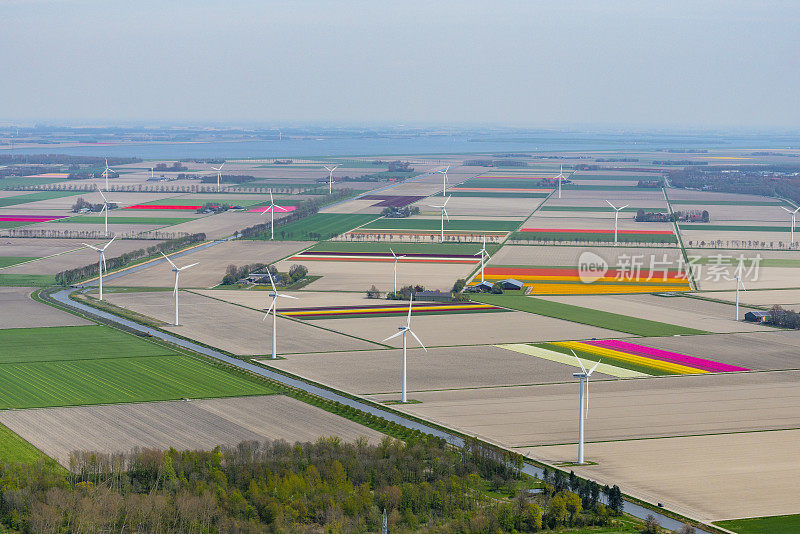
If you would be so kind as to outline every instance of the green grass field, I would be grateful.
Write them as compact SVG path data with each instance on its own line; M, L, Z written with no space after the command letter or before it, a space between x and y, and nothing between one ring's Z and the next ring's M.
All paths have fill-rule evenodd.
M0 364L10 363L130 357L142 357L175 354L172 351L154 343L149 342L115 329L97 325L52 327L44 328L16 328L0 330L0 346L5 347L0 356Z
M377 215L317 213L311 216L280 226L275 226L275 240L324 240L346 232L375 219ZM269 239L268 233L261 236L260 239Z
M424 230L437 231L441 229L441 223L440 219L405 218L397 219L391 219L381 218L363 226L364 229L403 230ZM463 231L515 231L522 223L522 221L503 221L481 220L451 220L445 222L445 231L450 231L454 230Z
M775 516L755 518L719 521L714 522L715 525L740 534L795 534L800 532L800 514L791 515Z
M545 241L550 241L605 242L613 242L613 231L602 233L562 232L538 232L527 231L523 232L515 232L511 237L512 240L528 241L534 242ZM629 234L619 233L617 241L624 243L677 243L677 237L673 234Z
M49 275L9 274L4 274L0 273L0 286L31 287L45 287L55 285L55 275Z
M177 217L173 218L169 217L151 217L109 216L108 221L109 224L133 224L152 225L167 226L179 224L195 220L198 217L193 217L181 218ZM104 224L105 219L104 216L100 216L82 215L60 220L56 222L64 223L87 224Z
M18 195L10 197L0 198L0 207L4 207L51 199L73 196L80 194L79 192L71 191L43 191L33 193ZM5 180L0 180L0 187L4 184Z
M10 177L0 178L0 189L11 189L23 186L32 186L62 182L66 181L66 179L58 178L36 178L11 176Z
M14 265L28 261L33 260L39 258L31 257L20 257L0 256L0 268L8 267Z
M0 423L0 463L5 462L34 464L39 460L47 457L35 447L5 426Z
M681 230L694 230L717 231L755 232L788 232L790 225L780 226L743 225L721 225L698 223L693 224L689 223L683 224L678 223Z
M476 243L472 244L450 243L390 243L329 241L325 241L314 246L309 250L313 251L336 252L382 252L389 253L390 248L398 255L409 253L430 254L474 254L481 248L482 244ZM486 248L490 255L495 253L499 246L487 243Z
M0 228L5 229L15 228L33 224L36 224L36 222L20 221L0 221Z
M272 388L260 380L226 370L152 342L105 326L80 326L0 330L0 346L11 348L3 351L0 361L0 409L150 401L186 398L218 397L275 393Z
M630 316L602 311L525 296L511 296L484 294L472 295L472 300L535 314L562 319L569 321L647 337L651 336L690 335L708 333L704 331Z

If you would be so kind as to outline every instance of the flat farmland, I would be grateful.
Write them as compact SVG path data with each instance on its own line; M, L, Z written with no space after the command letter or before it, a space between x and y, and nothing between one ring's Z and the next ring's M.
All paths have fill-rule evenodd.
M715 230L708 228L691 228L681 227L680 232L684 246L691 248L729 248L736 249L743 248L788 250L789 239L788 226L785 231L767 230L753 230L739 231L734 229L728 230Z
M281 309L296 307L306 307L363 306L373 304L389 304L397 301L367 299L364 292L343 292L303 290L299 291L280 291L285 294L297 297L298 301L293 301L287 304L287 301L280 301L283 305ZM195 290L191 292L204 296L222 300L230 303L262 311L269 303L268 290L239 290L211 289L209 290Z
M64 270L97 263L97 253L91 249L81 246L81 240L57 240L61 243L67 243L64 247L57 245L49 254L45 252L47 245L42 243L43 247L27 246L18 246L14 248L25 248L32 250L41 248L43 253L41 259L21 265L13 266L3 270L2 274L18 274L53 275ZM106 251L106 258L114 257L126 252L149 247L159 242L155 240L129 240L115 240ZM101 247L108 241L92 240L86 240L90 244ZM16 239L11 242L16 243Z
M321 239L327 239L346 232L374 220L378 216L369 214L339 213L318 213L311 216L275 228L275 239L300 240L308 240L315 241Z
M436 231L441 229L441 218L415 218L393 219L382 218L364 225L361 229L368 230L378 229L385 230L425 230ZM445 221L445 231L514 231L520 224L520 220L491 220L459 219L451 218L450 221Z
M800 369L800 332L769 329L769 331L733 334L684 337L667 337L641 338L636 340L637 344L678 353L682 351L709 359L756 370Z
M600 202L604 203L606 199L617 205L633 204L640 205L645 202L665 203L663 192L659 189L653 189L649 190L641 189L631 190L627 189L607 190L600 191L577 188L579 189L562 189L562 200L569 204L579 201L588 201L594 204Z
M58 221L37 223L28 228L41 231L66 231L78 233L83 232L98 232L102 233L104 230L104 222L102 218L98 218L93 222L75 222L71 224L65 224L69 221ZM109 241L113 234L124 235L138 235L141 233L164 228L166 224L129 223L119 224L113 224L109 218Z
M774 204L767 206L735 205L710 205L707 207L687 205L677 205L672 208L676 210L697 209L705 209L709 211L711 224L752 224L777 225L784 224L787 229L790 225L791 215L783 210L779 204Z
M335 204L321 209L319 213L330 214L353 214L357 213L362 214L373 214L377 217L383 209L374 205L380 201L372 200L353 199L340 204Z
M561 230L581 229L598 230L610 230L613 234L614 224L614 216L613 212L602 213L603 217L595 216L586 217L583 212L575 212L575 218L552 217L550 212L537 212L524 222L522 229L535 228L551 228ZM633 220L634 214L620 215L618 222L618 231L624 231L629 230L646 232L655 231L660 232L674 230L672 223L648 222L637 222Z
M174 232L178 232L197 233L201 232L206 234L208 240L220 239L227 237L244 228L263 223L268 219L262 213L235 212L229 211L223 213L202 218L170 227L169 231ZM278 219L282 216L276 213L274 219Z
M87 325L92 324L79 317L35 301L28 296L35 288L17 287L0 287L0 329ZM0 341L6 351L9 346ZM0 362L4 358L0 357Z
M427 352L413 346L413 342L407 352L408 362L408 387L410 392L446 389L462 389L555 382L561 382L570 378L573 370L564 365L490 345L476 346L441 347L430 348ZM355 394L364 395L391 393L396 394L400 391L402 354L399 349L385 350L291 355L282 360L260 359L264 364Z
M199 264L181 273L180 284L181 288L202 288L213 287L220 283L226 271L227 266L231 264L241 266L246 264L261 263L269 264L300 250L308 243L287 241L269 242L260 242L236 240L221 243L193 252L185 257L171 258L179 266L197 262ZM108 286L147 287L167 287L173 284L173 274L166 260L155 260L148 268L125 274L108 281Z
M800 306L800 289L776 289L774 290L740 291L740 304L754 306L770 307L777 304L795 309ZM714 291L701 293L702 296L715 299L725 300L729 302L735 302L735 290L727 291Z
M27 208L34 206L35 203L55 199L60 199L66 197L72 197L80 194L73 191L42 191L40 192L26 193L17 195L0 197L0 207L23 205Z
M587 457L598 465L571 467L577 475L590 477L600 483L619 484L624 492L652 502L663 502L666 507L679 513L706 521L745 517L799 513L800 509L796 496L796 481L800 474L800 465L796 460L796 446L800 438L800 430L762 432L596 443L587 444ZM575 445L520 449L524 453L550 462L575 461ZM752 532L781 532L777 530L757 530Z
M726 202L735 202L745 204L752 202L757 202L761 203L766 202L778 203L780 202L765 196L742 194L714 192L706 192L678 189L669 189L668 194L670 202L681 203L681 201L694 201L713 202L717 201Z
M500 265L517 265L560 266L573 267L578 266L581 254L588 251L598 255L612 267L624 264L632 265L632 257L642 262L642 267L649 268L652 262L665 262L671 267L677 268L682 254L677 247L667 248L641 248L625 246L611 247L550 246L538 245L505 245L492 257L491 264Z
M234 446L245 440L285 440L291 443L299 441L315 441L321 437L337 436L348 442L364 435L371 443L378 443L383 435L366 427L283 395L257 396L207 399L98 406L0 411L0 420L64 466L69 466L69 453L76 450L97 451L107 453L128 452L135 448L210 450L219 445Z
M770 327L735 321L735 308L729 305L683 297L662 297L654 295L592 295L584 296L576 295L574 296L546 296L538 297L544 300L614 313L623 310L625 314L637 317L644 317L671 324L720 333L733 332L748 332L772 330ZM741 307L739 312L743 315L750 309Z
M285 272L294 264L301 263L309 269L309 274L322 277L305 287L310 290L321 291L331 290L364 292L374 284L380 291L392 291L394 287L394 268L391 262L380 263L349 261L304 261L287 259L275 264L278 269ZM398 289L405 285L414 284L421 284L427 289L450 290L457 278L464 278L475 268L475 264L423 263L406 264L398 263L397 276Z
M592 380L591 407L586 432L587 443L606 441L790 429L800 426L800 394L796 387L800 371L773 371L756 373L731 373L600 380ZM522 447L576 443L577 439L577 384L572 380L564 383L461 390L416 392L413 397L421 403L397 407L402 410L511 447ZM574 368L564 366L565 375L571 376ZM377 395L376 400L391 399L391 395ZM591 449L587 446L587 460L593 460Z
M413 329L427 346L514 343L572 339L606 338L622 336L619 332L588 325L580 325L556 318L539 316L522 312L510 311L488 314L430 315L413 320ZM315 320L313 324L377 342L394 333L403 319L396 317L377 317L375 318L350 318ZM403 341L399 337L385 343L399 348Z
M505 198L454 196L447 202L447 210L451 218L455 216L484 217L527 217L537 208L543 199L539 198ZM439 204L444 200L439 195L422 200L416 204L422 211L436 211L427 204Z
M235 354L246 355L263 355L271 353L272 321L263 319L265 313L189 292L181 292L180 297L181 326L170 326L165 329ZM280 354L311 352L318 352L326 350L358 350L375 348L376 344L343 335L307 324L278 316L278 350ZM159 320L171 323L173 319L173 298L171 292L155 292L127 293L109 293L105 298L112 303ZM259 292L263 296L262 307L265 311L269 300L264 292ZM313 305L303 299L302 305ZM292 302L300 306L302 301Z
M339 252L361 253L365 252L374 253L390 253L390 249L399 255L407 254L456 255L473 255L480 249L481 245L454 243L387 243L365 242L325 241L313 246L308 250L317 252L321 251L334 253ZM487 238L487 251L493 255L497 250L498 246L490 243Z
M572 209L576 211L591 210L596 210L600 209L605 210L610 209L604 198L599 198L595 196L591 198L577 198L567 197L562 194L562 198L560 200L556 194L547 199L541 211L550 211L567 210ZM620 203L618 207L629 204L629 208L624 209L620 214L635 214L636 209L640 208L648 210L655 210L662 211L667 209L667 204L662 194L652 198L624 201ZM608 198L613 203L614 199Z

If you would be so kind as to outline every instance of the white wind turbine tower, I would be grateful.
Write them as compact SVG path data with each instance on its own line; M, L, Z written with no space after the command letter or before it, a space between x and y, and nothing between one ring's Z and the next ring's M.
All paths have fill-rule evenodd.
M101 211L104 212L105 219L104 220L104 235L107 236L108 234L108 212L110 203L115 203L117 202L110 201L106 198L101 189L97 186L98 191L103 199L103 207Z
M211 168L217 171L217 191L221 191L221 171L225 163L224 161L218 168L211 166Z
M739 308L739 291L740 285L747 292L746 286L745 288L744 283L741 279L741 268L739 268L735 276L736 284L735 312L735 318L738 322L740 317Z
M154 170L152 166L150 169L150 181L154 181Z
M481 250L474 255L481 255L481 267L480 265L481 282L484 282L484 270L485 262L484 258L488 259L488 253L485 248L486 242L486 237L484 234L483 239L483 246Z
M272 293L268 295L273 299L267 311L267 312L262 320L266 320L269 315L270 311L272 311L272 354L271 359L277 359L277 333L276 328L277 298L281 297L286 298L297 299L297 297L278 293L268 266L267 271L272 289Z
M197 262L180 268L175 265L168 256L161 252L162 256L167 260L172 267L172 271L175 273L174 282L174 326L179 326L178 312L179 308L178 301L178 280L180 272L193 266L198 264Z
M619 208L617 208L610 202L607 200L605 201L615 210L614 227L614 245L617 246L618 220L618 216L620 211L629 206L625 205Z
M271 240L274 239L274 213L276 209L281 210L279 211L286 212L286 208L281 206L275 205L271 189L270 190L270 204L269 209L271 216L271 225L270 223L271 231Z
M329 194L333 193L332 192L332 185L333 181L332 179L332 175L335 169L341 165L337 165L332 168L330 168L326 166L324 166L325 169L329 171Z
M580 388L579 393L579 428L578 451L578 464L582 465L584 462L584 421L588 414L589 390L589 379L591 375L600 363L599 361L587 372L581 361L577 356L574 351L571 351L580 365L582 372L578 373L573 373L573 377L579 379L579 384ZM585 393L585 401L584 398L584 391Z
M450 167L451 166L446 166L445 169L437 171L439 173L443 175L443 187L442 196L446 196L447 177L447 173Z
M109 172L113 171L113 169L110 169L108 165L108 160L106 157L105 162L105 169L102 175L105 179L105 186L107 191L109 188L108 178Z
M408 256L398 256L394 253L392 249L390 247L390 252L391 252L394 258L394 293L396 296L397 292L397 264L399 259L403 259L407 257Z
M444 243L444 222L446 216L449 222L449 216L446 210L446 205L450 198L448 196L442 205L428 205L429 207L433 207L441 210L441 234L440 241Z
M105 269L105 259L104 252L107 247L116 239L116 235L107 244L102 247L97 247L82 242L83 245L96 251L99 253L98 267L99 275L99 300L102 301L103 299L103 272Z
M559 175L556 177L558 180L558 196L559 200L561 198L562 184L562 179L564 178L563 173L563 163L561 166Z
M793 235L794 231L796 214L800 208L799 207L792 211L782 205L781 208L791 214L790 242L790 248L793 248L794 240Z
M384 343L389 340L402 335L402 349L403 353L402 364L402 393L401 402L406 404L407 400L407 343L406 334L410 333L423 349L427 352L427 348L423 344L417 336L410 328L411 315L413 300L413 293L409 303L409 308L406 325L402 325L397 329L400 331L383 340Z

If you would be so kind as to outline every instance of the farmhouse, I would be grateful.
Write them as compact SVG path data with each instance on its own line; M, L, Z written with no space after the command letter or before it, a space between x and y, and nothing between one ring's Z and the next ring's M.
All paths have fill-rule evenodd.
M512 278L501 280L497 282L504 290L519 290L523 289L523 284L522 282Z

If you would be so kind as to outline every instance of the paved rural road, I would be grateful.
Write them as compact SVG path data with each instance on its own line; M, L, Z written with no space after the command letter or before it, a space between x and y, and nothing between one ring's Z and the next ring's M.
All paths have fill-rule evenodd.
M240 368L321 397L344 404L422 432L442 438L455 446L462 447L465 441L457 435L438 429L370 404L356 400L297 378L291 377L226 355L220 352L145 326L72 300L68 296L74 290L67 288L52 294L53 299L65 306L112 322L141 333L149 333L163 340ZM626 500L624 507L625 512L643 519L650 515L656 517L662 527L677 531L683 527L684 523ZM541 478L543 469L527 463L523 468L523 472ZM711 534L705 530L697 529L697 532Z

